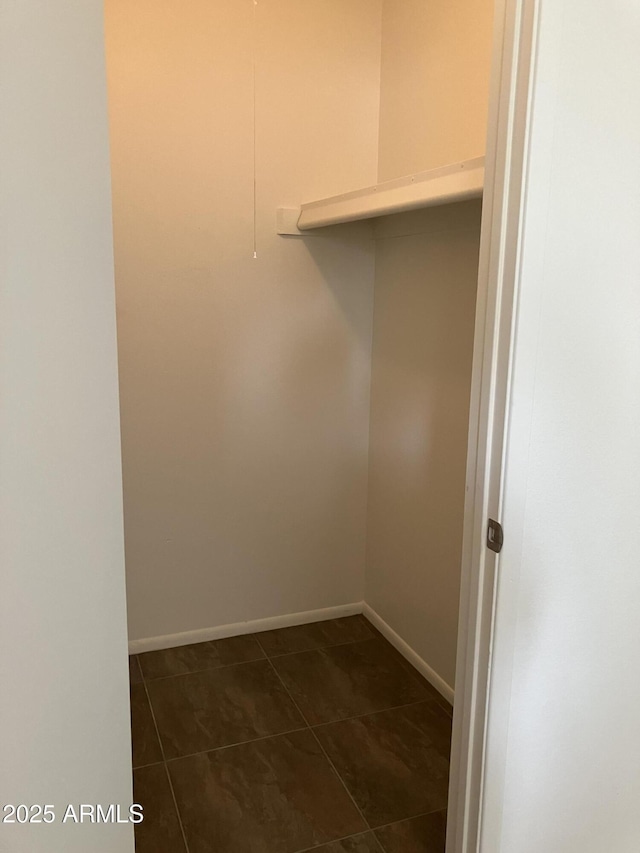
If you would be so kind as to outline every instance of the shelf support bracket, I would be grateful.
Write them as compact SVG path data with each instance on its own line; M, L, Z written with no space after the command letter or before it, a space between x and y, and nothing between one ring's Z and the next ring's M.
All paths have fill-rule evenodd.
M285 236L309 236L298 229L297 224L300 214L300 208L287 208L281 207L276 209L276 226L277 234Z

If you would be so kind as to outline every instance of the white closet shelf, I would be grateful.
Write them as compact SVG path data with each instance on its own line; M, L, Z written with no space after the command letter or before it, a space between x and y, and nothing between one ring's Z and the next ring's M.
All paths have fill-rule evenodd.
M303 204L299 209L279 208L278 213L278 234L299 234L309 230L336 224L372 218L431 206L435 206L482 196L484 177L484 156L443 167L392 180L351 192Z

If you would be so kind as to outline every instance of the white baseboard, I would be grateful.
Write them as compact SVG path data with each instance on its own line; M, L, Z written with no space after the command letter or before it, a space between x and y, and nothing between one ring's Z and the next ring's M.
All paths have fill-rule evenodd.
M386 638L427 680L431 685L453 705L454 690L364 601L349 604L242 622L172 634L134 640L129 642L129 654L136 654L247 634L338 618L363 613L366 617Z
M134 640L129 642L129 655L170 648L224 638L310 623L363 613L364 601L349 604L242 622L172 634Z
M454 689L413 650L368 604L364 603L362 611L364 615L398 651L407 660L413 665L438 692L452 705L454 700Z

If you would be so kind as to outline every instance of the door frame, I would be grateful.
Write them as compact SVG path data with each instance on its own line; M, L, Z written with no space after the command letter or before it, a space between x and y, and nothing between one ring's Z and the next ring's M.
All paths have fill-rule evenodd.
M520 263L520 236L526 190L531 81L535 71L536 37L540 0L497 0L495 11L493 55L489 109L472 378L466 482L460 604L447 837L447 853L479 853L482 823L487 721L491 711L488 702L491 673L493 629L500 556L486 547L486 530L489 517L501 521L503 464L508 422L512 353Z

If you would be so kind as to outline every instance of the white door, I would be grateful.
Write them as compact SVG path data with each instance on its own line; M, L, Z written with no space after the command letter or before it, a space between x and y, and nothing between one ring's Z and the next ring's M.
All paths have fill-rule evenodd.
M493 629L466 639L476 656L464 674L468 694L479 680L477 715L484 725L483 687L489 674L486 731L468 716L472 704L461 691L468 717L457 716L457 755L460 765L482 770L458 779L449 850L488 853L631 853L640 849L640 682L636 674L640 660L640 208L640 76L638 69L640 6L632 0L604 4L595 0L515 0L507 3L506 64L514 47L521 49L520 72L502 76L504 106L496 131L498 148L512 127L512 147L494 176L494 191L507 212L501 233L484 234L503 263L491 266L487 292L497 298L498 314L488 312L487 329L503 311L509 319L507 340L492 351L496 361L484 365L481 396L503 391L505 417L496 455L480 429L480 445L487 468L480 472L484 517L475 524L470 547L478 558L488 514L496 513L504 528L504 548L492 559L483 589L495 610L485 606L468 583L472 630L482 623L475 613L494 614ZM475 754L465 736L475 735ZM499 194L511 181L511 196Z

